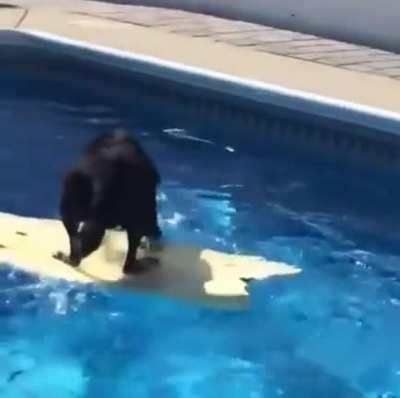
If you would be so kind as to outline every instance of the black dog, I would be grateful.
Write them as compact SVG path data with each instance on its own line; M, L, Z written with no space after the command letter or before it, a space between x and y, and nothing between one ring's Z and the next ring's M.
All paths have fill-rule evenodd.
M127 231L128 239L128 251L124 266L124 273L135 272L141 269L136 260L136 254L142 237L157 239L161 237L161 233L157 220L156 190L160 180L158 172L149 158L138 143L122 130L118 129L100 136L89 145L78 163L69 171L64 179L60 210L63 223L69 236L70 244L70 257L58 252L55 257L74 266L79 266L82 259L94 251L100 246L106 230L110 228L121 227Z

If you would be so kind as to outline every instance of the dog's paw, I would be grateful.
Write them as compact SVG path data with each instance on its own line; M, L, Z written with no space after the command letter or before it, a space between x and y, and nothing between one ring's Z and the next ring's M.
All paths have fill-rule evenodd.
M59 251L58 251L52 255L53 258L61 261L65 262L67 257L63 252Z
M75 267L79 266L79 263L70 258L70 256L69 256L64 253L60 251L54 253L52 257L55 259L60 261L68 265Z

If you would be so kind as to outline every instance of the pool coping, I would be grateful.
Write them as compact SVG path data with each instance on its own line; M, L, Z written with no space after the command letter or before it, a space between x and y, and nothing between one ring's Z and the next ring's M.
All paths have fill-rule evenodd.
M22 29L2 29L0 32L8 32L25 39L37 46L45 47L64 54L101 63L105 65L115 66L145 74L151 77L160 78L202 89L217 91L223 94L253 101L266 105L271 105L313 116L331 119L342 122L390 133L393 137L400 138L400 113L395 112L330 97L320 95L247 78L243 78L195 66L190 66L173 61L164 60L156 57L99 45L36 30Z

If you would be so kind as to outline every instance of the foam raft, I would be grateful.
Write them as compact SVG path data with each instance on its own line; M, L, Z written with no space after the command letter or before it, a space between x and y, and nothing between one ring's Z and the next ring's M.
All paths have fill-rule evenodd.
M93 283L139 291L229 309L247 308L249 301L247 283L249 279L258 280L277 275L294 275L300 270L283 263L274 262L258 257L228 254L212 250L169 243L158 253L148 253L152 257L156 256L160 264L138 274L126 276L122 273L122 266L127 249L127 239L124 231L108 231L100 248L85 259L79 268L74 268L54 258L53 254L58 251L68 252L68 239L62 224L59 220L28 218L0 212L0 263L7 264L41 276L83 283Z

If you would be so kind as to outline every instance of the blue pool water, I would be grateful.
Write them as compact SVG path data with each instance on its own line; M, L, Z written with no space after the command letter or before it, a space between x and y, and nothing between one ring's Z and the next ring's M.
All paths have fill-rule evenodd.
M305 398L400 397L400 349L397 341L400 331L400 291L398 213L400 194L394 175L332 160L327 156L308 156L304 153L272 144L267 138L260 139L259 133L230 120L210 118L204 113L188 112L173 103L118 80L111 83L54 61L45 67L33 59L23 62L0 60L0 121L2 141L0 147L0 211L38 217L56 217L61 174L82 148L98 131L122 122L134 130L159 167L163 181L159 194L161 223L168 239L193 243L229 252L261 255L274 260L281 260L302 268L302 274L294 278L279 278L255 284L252 288L252 306L248 312L229 312L198 307L155 297L39 279L10 268L0 268L0 396L10 398L132 398L211 398L225 396L231 398Z

